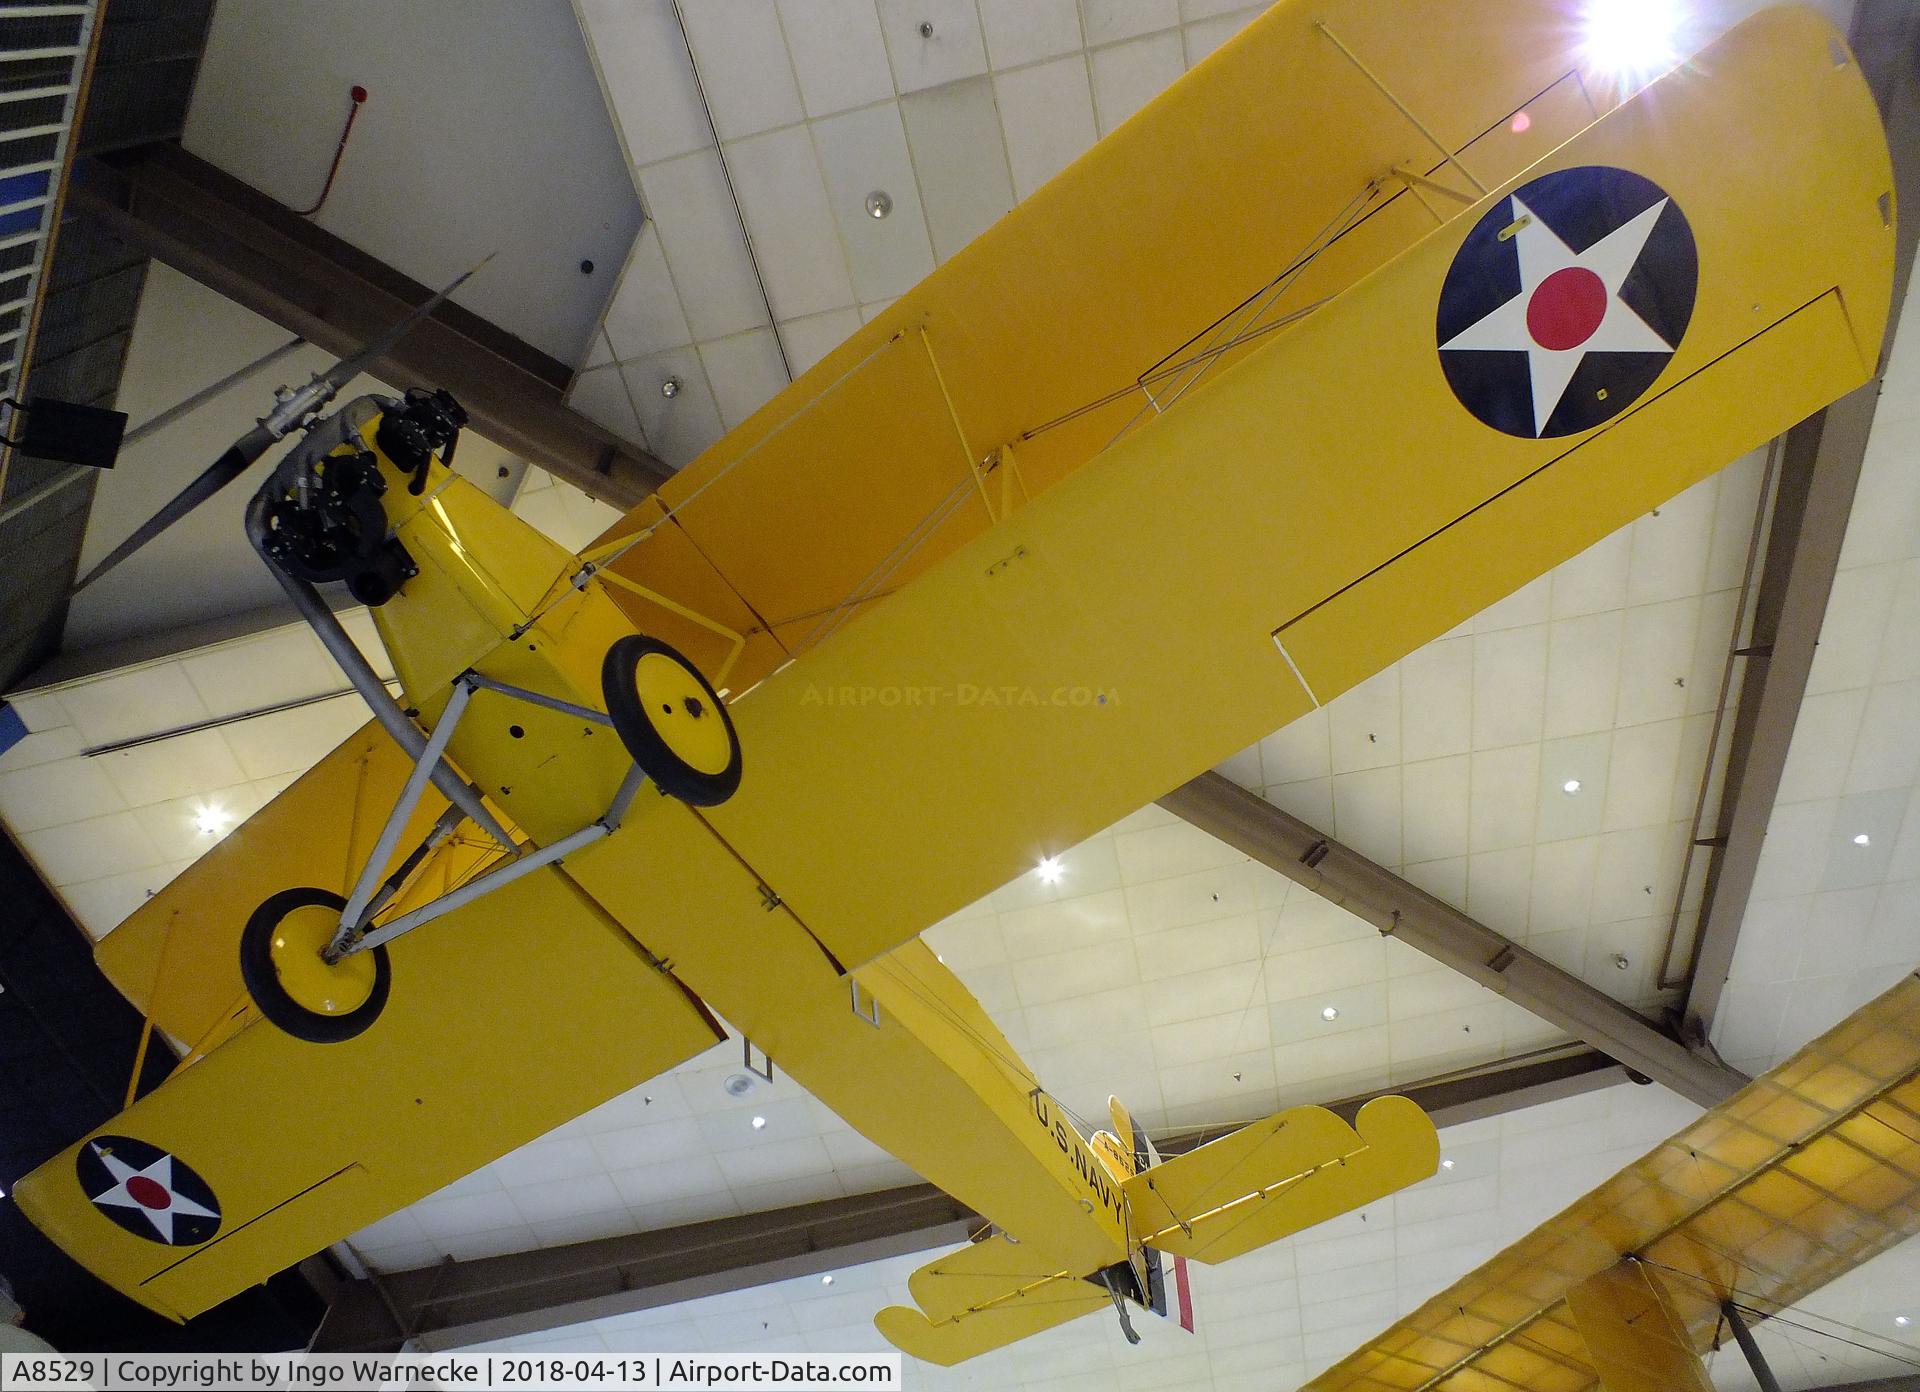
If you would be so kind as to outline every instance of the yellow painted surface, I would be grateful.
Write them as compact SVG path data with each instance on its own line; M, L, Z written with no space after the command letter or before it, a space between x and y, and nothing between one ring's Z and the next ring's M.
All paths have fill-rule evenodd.
M1496 1385L1552 1392L1587 1392L1601 1383L1588 1339L1606 1340L1570 1297L1632 1255L1660 1272L1663 1290L1695 1353L1704 1353L1721 1334L1721 1300L1736 1292L1743 1306L1766 1313L1786 1311L1838 1276L1920 1232L1920 1142L1909 1122L1920 1110L1920 974L1909 977L1361 1347L1307 1385L1312 1392L1477 1392Z
M1568 1288L1567 1303L1604 1392L1714 1392L1689 1334L1659 1276L1643 1265L1625 1261Z
M1390 1095L1365 1104L1351 1127L1323 1108L1297 1106L1138 1174L1126 1182L1135 1236L1161 1251L1209 1263L1224 1261L1374 1201L1434 1174L1440 1152L1434 1125L1413 1102Z
M1685 209L1702 256L1698 299L1684 341L1638 410L1589 435L1540 440L1500 435L1467 413L1443 380L1433 337L1433 303L1472 216L1464 216L1184 397L1180 404L863 614L733 705L747 766L740 791L711 821L843 962L867 960L1283 725L1313 704L1272 637L1276 631L1506 493L1500 516L1524 533L1524 562L1470 558L1460 600L1445 582L1393 587L1305 655L1321 699L1447 628L1469 607L1571 554L1871 373L1887 311L1893 239L1876 201L1891 182L1875 109L1855 69L1833 65L1828 26L1809 11L1767 11L1527 173L1605 162L1646 173ZM1722 145L1733 122L1751 159L1703 162L1698 152ZM1826 300L1846 305L1848 334L1836 341ZM1633 425L1670 421L1656 448ZM1508 542L1468 527L1483 552Z

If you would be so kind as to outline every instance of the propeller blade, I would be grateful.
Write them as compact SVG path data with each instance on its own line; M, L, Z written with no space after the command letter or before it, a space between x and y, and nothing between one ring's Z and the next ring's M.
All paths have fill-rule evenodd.
M238 441L73 586L70 597L105 575L246 471L277 441L313 412L326 404L345 384L391 350L412 329L448 299L449 295L494 258L491 252L358 351L339 360L298 390L283 395L271 413Z
M69 593L75 595L120 564L243 473L271 447L276 437L264 426L256 426L232 446L74 585Z

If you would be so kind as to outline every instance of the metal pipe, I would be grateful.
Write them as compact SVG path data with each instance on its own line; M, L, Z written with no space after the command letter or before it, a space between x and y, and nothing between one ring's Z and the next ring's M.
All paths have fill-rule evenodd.
M247 510L246 529L249 538L301 617L309 625L389 735L416 762L422 757L428 738L404 712L312 585L290 576L267 556L261 546L265 535L265 499L257 494ZM478 790L464 781L443 759L433 765L431 776L434 786L501 846L512 849L517 843L485 807Z
M546 847L524 854L518 859L443 895L423 906L368 933L343 954L348 956L380 946L416 928L454 911L482 896L559 860L576 850L610 834L610 828L597 820Z
M362 926L382 872L397 846L399 837L419 801L433 769L439 766L443 753L472 695L472 686L463 679L456 679L451 697L395 803L358 878L342 914L340 928L326 951L335 958L346 946L351 935Z
M162 428L223 393L249 376L270 366L304 345L307 340L295 337L160 413L127 432L122 439L123 448Z
M1770 1368L1737 1306L1729 1300L1722 1303L1721 1309L1762 1392L1781 1392L1781 1386Z
M465 678L472 686L605 726L611 726L612 720L607 714L584 706L496 680L472 671Z

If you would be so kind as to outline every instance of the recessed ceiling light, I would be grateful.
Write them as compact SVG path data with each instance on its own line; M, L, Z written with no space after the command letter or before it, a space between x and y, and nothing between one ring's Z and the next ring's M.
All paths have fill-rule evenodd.
M1897 1326L1906 1327L1911 1324L1911 1320L1908 1316L1902 1315L1894 1317L1894 1322Z
M834 1282L834 1276L831 1274L822 1275L821 1282L824 1285L831 1286Z
M1041 859L1036 867L1035 873L1043 884L1058 884L1064 878L1064 869L1058 856L1049 856Z
M1328 1004L1321 1012L1321 1016L1324 1021L1331 1022L1337 1019L1340 1013L1337 1007Z
M1675 0L1590 0L1586 7L1584 52L1587 62L1602 73L1625 78L1654 76L1677 59L1676 39L1681 14Z
M1857 846L1865 847L1871 845L1871 839L1869 834L1863 832L1852 836L1852 843Z
M754 1130L764 1129L767 1124L765 1117L756 1114L752 1119L751 1124Z
M1455 1161L1450 1158L1442 1159L1440 1163L1442 1169L1450 1170L1455 1167Z
M209 803L201 806L195 814L195 823L197 830L203 834L216 836L221 834L230 827L234 819L218 804Z
M1583 785L1579 779L1568 779L1562 785L1562 792L1568 795L1573 795L1579 793Z
M743 1097L753 1090L756 1084L755 1078L751 1075L743 1072L730 1075L723 1081L723 1091L734 1097Z
M661 384L660 391L663 398L672 399L678 396L682 389L682 382L677 377L669 376Z
M893 209L893 200L885 190L876 190L866 195L865 208L869 216L876 220L885 219Z

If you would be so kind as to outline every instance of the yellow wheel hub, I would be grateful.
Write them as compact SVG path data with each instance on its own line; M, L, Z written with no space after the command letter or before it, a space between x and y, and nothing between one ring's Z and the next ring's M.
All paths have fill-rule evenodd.
M310 1012L323 1015L344 1015L366 1003L376 985L376 963L371 952L356 953L330 965L320 955L340 925L340 913L323 905L305 905L291 910L275 928L270 945L270 957L281 986L296 1003Z
M717 775L725 771L733 760L733 747L725 721L696 674L664 653L645 653L636 664L635 687L647 719L669 750L685 764L702 774Z

